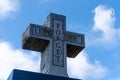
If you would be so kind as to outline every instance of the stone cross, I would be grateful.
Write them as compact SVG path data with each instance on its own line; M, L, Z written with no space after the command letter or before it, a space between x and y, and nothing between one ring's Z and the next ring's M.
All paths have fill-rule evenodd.
M40 66L41 73L43 73L53 75L68 77L67 70L67 63L66 58L67 56L72 58L76 57L81 50L85 47L85 41L84 36L85 35L72 32L66 31L66 17L62 15L51 13L50 13L47 18L43 25L30 24L26 30L23 34L22 45L24 50L25 49L37 51L42 53L41 56L41 68Z

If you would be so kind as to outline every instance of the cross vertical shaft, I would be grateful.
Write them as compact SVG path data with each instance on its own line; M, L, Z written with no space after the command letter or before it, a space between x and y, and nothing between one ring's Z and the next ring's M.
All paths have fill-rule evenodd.
M64 34L63 36L66 26L65 21L66 23L66 17L61 15L52 14L48 16L46 21L45 21L44 25L50 27L53 31L53 35L51 41L50 40L51 45L49 45L50 50L49 48L50 51L51 49L50 55L49 53L50 57L49 55L50 59L49 57L50 61L49 61L50 63L50 67L48 73L49 74L58 75L68 77L67 72L66 57L67 55L65 54L64 47L65 46L64 43ZM42 55L44 55L43 53ZM47 24L48 23L50 24Z

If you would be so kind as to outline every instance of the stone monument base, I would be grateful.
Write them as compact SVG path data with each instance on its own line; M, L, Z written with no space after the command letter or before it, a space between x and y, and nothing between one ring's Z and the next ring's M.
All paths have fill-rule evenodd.
M20 70L14 69L9 76L7 80L79 80L81 79L76 79L64 77L56 76L45 74L32 72Z

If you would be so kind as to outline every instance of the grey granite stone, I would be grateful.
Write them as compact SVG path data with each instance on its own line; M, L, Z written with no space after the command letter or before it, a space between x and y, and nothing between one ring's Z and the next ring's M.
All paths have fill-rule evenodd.
M30 24L26 30L23 34L22 45L23 49L34 50L34 51L38 51L42 53L41 56L41 73L53 75L60 76L68 77L67 70L67 66L66 57L68 56L73 58L77 56L79 52L83 50L85 46L85 41L84 36L85 35L72 32L66 31L66 17L62 15L51 13L50 13L47 18L43 25Z
M20 70L16 70L16 69L12 71L7 80L79 80L81 79L76 79L64 77L57 76L45 74L33 72L26 71Z

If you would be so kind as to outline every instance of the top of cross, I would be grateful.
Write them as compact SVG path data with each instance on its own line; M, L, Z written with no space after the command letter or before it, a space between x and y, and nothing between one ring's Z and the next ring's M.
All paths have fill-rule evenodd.
M66 16L53 13L50 13L47 17L47 18L43 25L47 27L53 28L53 20L57 20L65 22L64 23L64 30L66 30Z

